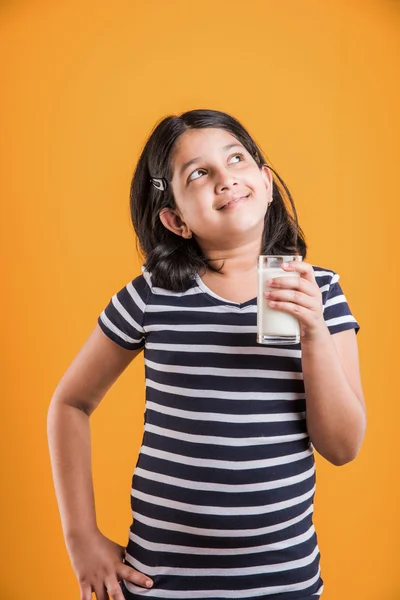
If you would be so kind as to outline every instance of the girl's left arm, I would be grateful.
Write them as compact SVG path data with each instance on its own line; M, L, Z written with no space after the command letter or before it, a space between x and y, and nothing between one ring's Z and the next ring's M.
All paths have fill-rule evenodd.
M308 432L313 445L318 452L334 465L343 465L356 457L363 441L366 427L366 412L360 376L357 343L354 328L331 335L323 316L322 296L311 265L303 262L293 262L283 269L300 272L300 277L280 277L266 283L272 290L268 295L273 307L293 314L300 322L302 357L302 367L306 397L306 415Z
M319 336L302 343L302 366L306 398L306 416L308 433L313 444L317 451L334 465L343 465L356 457L363 441L366 427L366 413L360 377L356 336L353 329L331 335L326 325L321 331Z

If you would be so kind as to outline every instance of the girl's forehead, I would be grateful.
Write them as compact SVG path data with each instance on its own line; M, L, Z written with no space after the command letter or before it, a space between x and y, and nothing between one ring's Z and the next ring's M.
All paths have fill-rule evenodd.
M213 128L203 128L201 129L191 129L182 134L176 143L173 159L173 163L174 169L186 162L200 157L204 158L208 155L222 153L227 146L234 144L243 145L231 133L223 129Z

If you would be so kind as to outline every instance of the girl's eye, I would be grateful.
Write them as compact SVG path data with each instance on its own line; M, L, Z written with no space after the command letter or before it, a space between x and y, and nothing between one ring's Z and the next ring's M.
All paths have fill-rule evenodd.
M230 158L233 158L240 157L241 160L244 160L244 155L242 153L238 153L234 155ZM235 162L239 162L241 161L237 161Z
M200 172L204 172L204 169L197 169L191 173L188 178L188 180L189 182L200 178L199 176L193 177L193 175ZM240 160L236 161L233 162L235 163L240 162L244 160L244 155L241 153L237 153L233 155L232 155L229 160L230 161L235 158L240 157Z
M194 174L202 171L204 172L204 169L197 169L191 173L188 178L188 181L190 181L200 178L198 177L192 177Z

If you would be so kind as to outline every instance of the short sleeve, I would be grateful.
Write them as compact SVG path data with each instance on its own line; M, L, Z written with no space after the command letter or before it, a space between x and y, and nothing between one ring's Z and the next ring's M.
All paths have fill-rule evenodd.
M149 287L142 275L129 283L113 296L98 318L98 324L104 333L112 340L119 345L126 349L133 350L139 350L144 347L145 341L144 319Z
M360 325L355 318L352 313L349 305L339 282L340 275L334 272L330 272L330 281L325 286L326 291L323 293L324 307L324 319L331 334L350 329L355 329L356 335L360 329Z

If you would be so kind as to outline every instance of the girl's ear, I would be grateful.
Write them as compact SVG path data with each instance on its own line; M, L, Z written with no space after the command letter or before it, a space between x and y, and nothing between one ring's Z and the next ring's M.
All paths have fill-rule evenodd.
M261 168L261 174L265 183L270 198L270 202L272 202L273 192L273 182L272 173L268 166L264 164Z
M169 230L175 234L184 238L188 239L192 237L192 233L190 229L186 224L181 218L178 212L170 208L164 208L159 212L159 217L163 225Z

